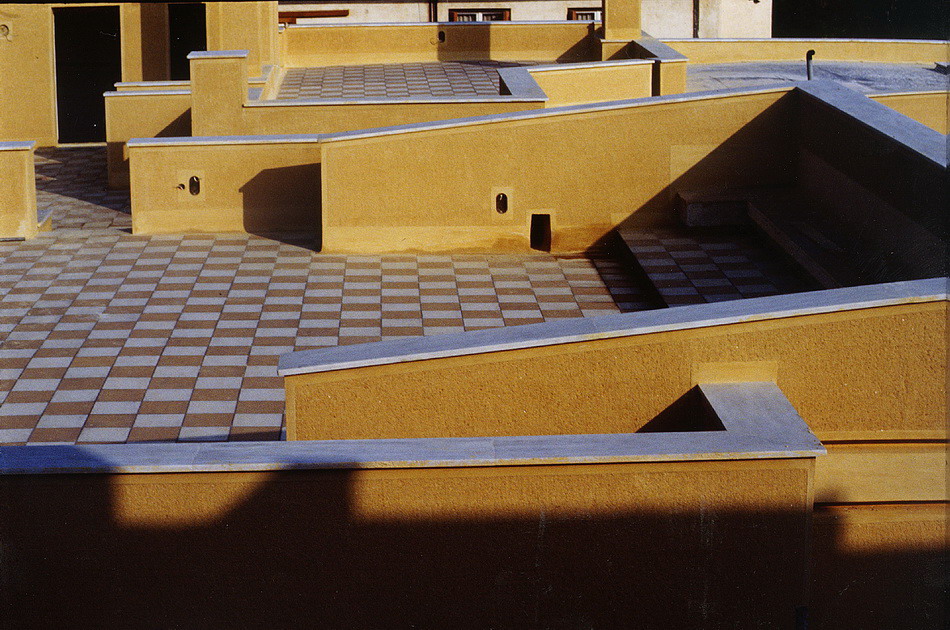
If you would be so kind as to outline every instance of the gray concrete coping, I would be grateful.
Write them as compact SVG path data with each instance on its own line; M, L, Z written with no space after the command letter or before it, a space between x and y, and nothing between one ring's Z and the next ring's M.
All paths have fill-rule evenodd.
M864 38L662 38L662 42L689 42L693 43L702 42L715 43L730 42L814 42L843 43L847 42L862 43L887 43L910 44L947 44L944 40L876 39Z
M661 41L649 36L645 36L633 42L654 58L662 62L685 62L689 59L684 55Z
M289 353L279 358L278 374L285 377L296 375L522 349L708 327L756 321L763 321L825 313L842 312L902 304L947 300L947 278L931 279L836 289L695 305L590 318L580 318L478 331L323 348Z
M654 60L648 59L623 59L619 60L612 60L592 62L550 64L531 66L525 66L519 67L529 73L565 71L581 69L594 69L608 67L642 65L652 65Z
M137 138L130 139L127 143L128 148L141 148L167 146L174 146L178 147L191 146L249 145L270 144L320 144L326 136L325 134L273 134L271 135L245 136L197 136L175 137Z
M942 167L946 168L948 163L947 146L947 137L919 122L910 118L883 104L872 100L865 96L831 81L821 80L815 80L796 83L799 90L807 96L849 116L868 128L873 130Z
M140 90L118 91L110 91L102 93L104 98L121 97L145 97L164 96L191 95L191 89L156 89L154 90Z
M506 90L512 95L518 95L523 98L527 98L541 102L546 102L548 99L547 95L527 70L523 67L505 67L498 69L498 74L500 79L501 87Z
M190 87L190 80L168 80L166 81L147 81L125 82L117 82L112 85L117 88L125 87L134 88L144 87L160 89L166 88L169 89Z
M216 51L192 51L187 55L187 59L206 59L229 58L245 58L249 56L249 50L218 50Z
M791 92L795 86L792 82L754 88L740 88L646 97L588 104L569 105L540 109L466 117L447 120L397 125L366 130L357 130L327 134L324 138L324 142L332 142L452 128L534 119L603 111L613 111L636 107L643 107L660 104L678 102L687 102L780 92Z
M36 142L34 141L0 141L0 151L21 151L34 149Z
M679 432L455 438L206 443L140 443L72 446L50 445L0 446L0 475L99 473L241 472L304 469L424 468L627 463L812 458L826 452L775 383L701 384L700 393L723 429Z

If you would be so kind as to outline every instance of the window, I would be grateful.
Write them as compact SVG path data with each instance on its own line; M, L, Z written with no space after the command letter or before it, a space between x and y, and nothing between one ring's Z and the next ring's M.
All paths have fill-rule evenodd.
M510 21L510 9L491 9L487 10L469 9L449 9L449 22L472 22L495 21Z
M602 21L602 8L569 8L567 20L584 21Z

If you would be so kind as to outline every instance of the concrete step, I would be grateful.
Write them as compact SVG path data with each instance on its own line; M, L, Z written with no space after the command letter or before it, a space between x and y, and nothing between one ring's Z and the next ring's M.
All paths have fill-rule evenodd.
M52 216L53 212L52 208L37 209L37 224L39 232L48 232L52 230Z

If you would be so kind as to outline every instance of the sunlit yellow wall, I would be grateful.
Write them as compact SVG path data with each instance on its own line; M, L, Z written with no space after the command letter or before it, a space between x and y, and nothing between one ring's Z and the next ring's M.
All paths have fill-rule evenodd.
M545 104L541 101L497 102L458 102L357 104L244 107L241 133L251 135L263 135L279 133L313 134L318 133L331 133L422 122L429 122L464 117L503 113L541 108Z
M57 142L54 48L53 7L84 6L84 4L0 4L0 22L8 25L11 30L10 40L0 40L0 137L7 140L34 140L41 146L54 146ZM167 15L164 4L144 5L129 3L120 5L122 81L161 80L168 77L167 38Z
M547 107L578 104L645 97L652 96L652 83L653 65L650 61L634 65L607 65L600 67L567 68L554 70L530 71L531 75L548 97Z
M603 0L603 38L610 40L632 40L641 37L641 0Z
M33 148L6 149L0 142L0 189L3 193L0 197L0 238L30 238L37 234L37 212L34 177Z
M0 594L6 621L18 626L119 627L139 618L169 626L291 627L308 618L325 627L376 627L383 618L386 626L455 628L592 626L628 628L628 622L647 618L657 626L785 627L805 598L812 460L751 461L414 469L291 471L280 473L206 473L3 477L0 482L0 540L4 547L5 588Z
M53 146L57 141L54 62L53 55L53 16L49 5L21 5L5 4L0 6L0 21L9 25L11 32L11 41L0 40L0 129L0 138L8 140L35 140L39 146Z
M767 39L702 40L692 39L664 39L663 41L689 58L690 63L698 64L709 63L732 63L750 61L775 61L800 60L804 63L806 52L811 49L816 51L815 60L899 63L904 62L929 63L948 60L950 49L945 42L896 40Z
M944 135L948 134L948 124L950 124L950 91L937 92L871 95L871 99L881 103L927 126Z
M728 325L468 356L285 377L288 439L378 438L631 432L658 415L695 385L697 372L710 363L753 362L776 363L776 383L821 440L946 439L946 302L932 302Z
M590 23L579 22L575 24L522 24L488 23L412 24L361 26L289 27L280 34L283 55L281 63L286 66L314 66L447 61L478 59L539 61L590 61L599 59L599 46ZM439 42L439 32L444 33L445 41Z
M258 76L263 65L273 65L278 63L277 1L256 1L252 2L207 2L207 50L234 50L241 49L250 51L248 59L250 76Z
M115 188L127 188L129 184L128 152L125 143L132 138L167 137L191 136L191 94L170 94L160 95L137 91L132 95L112 95L105 98L107 154L108 160L109 186Z
M785 130L791 106L783 89L773 92L544 117L333 142L324 144L324 246L327 251L498 250L528 250L531 214L551 214L552 250L573 251L591 246L608 231L636 213L663 214L671 207L673 191L712 187L787 184L792 173L792 142ZM508 196L508 212L496 212L496 195Z
M131 201L134 233L141 234L199 231L216 232L226 231L267 232L316 231L319 224L320 192L320 155L318 143L293 144L277 142L244 146L238 152L228 145L140 148L131 147L130 154ZM193 175L200 179L199 195L191 195L188 184Z

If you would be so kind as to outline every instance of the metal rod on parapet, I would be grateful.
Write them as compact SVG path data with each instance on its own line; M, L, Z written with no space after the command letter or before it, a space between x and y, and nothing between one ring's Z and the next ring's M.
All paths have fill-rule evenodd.
M812 66L813 58L817 51L811 49L806 52L806 78L810 81L813 77Z

